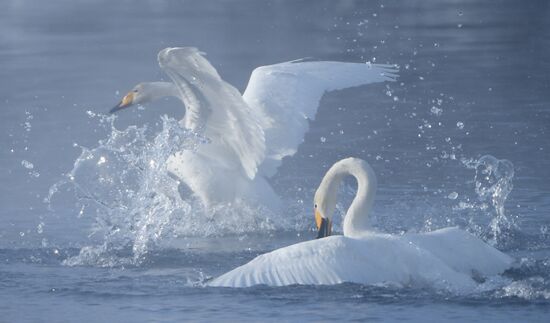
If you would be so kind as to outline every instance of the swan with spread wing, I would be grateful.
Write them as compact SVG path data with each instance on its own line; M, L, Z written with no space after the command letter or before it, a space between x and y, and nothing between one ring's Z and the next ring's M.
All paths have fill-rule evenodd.
M209 142L201 145L195 150L180 151L170 157L167 163L167 169L189 187L202 201L206 207L239 199L257 202L273 209L278 208L280 201L266 180L275 174L284 157L294 155L308 128L308 119L314 119L321 98L325 92L379 82L394 81L397 76L397 69L390 65L320 61L295 61L259 67L253 71L244 94L222 79L216 70L197 48L189 47L163 49L158 55L159 64L173 82L151 82L138 84L110 112L115 112L133 105L146 103L162 97L173 96L179 98L185 106L185 114L181 122L182 126L208 138Z

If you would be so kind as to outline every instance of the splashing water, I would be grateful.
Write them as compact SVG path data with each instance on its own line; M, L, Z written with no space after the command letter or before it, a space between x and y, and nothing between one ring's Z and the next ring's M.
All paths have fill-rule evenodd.
M90 149L81 146L82 151L65 179L53 185L45 201L52 209L53 197L60 192L61 187L68 186L76 198L79 217L93 217L90 237L99 237L100 245L82 247L79 255L65 260L66 265L88 265L109 266L131 264L139 264L150 247L167 240L183 236L208 236L272 230L289 225L284 219L274 219L275 215L260 207L253 207L240 200L229 206L220 205L207 212L193 195L180 190L180 181L166 170L166 160L177 151L196 150L199 145L208 144L207 139L189 130L182 128L176 120L165 116L161 118L162 130L151 138L147 127L131 126L121 132L114 127L115 116L88 114L93 118L99 118L100 123L110 131L108 138L99 142L97 147Z
M504 159L500 160L490 155L485 155L477 160L472 160L464 161L464 164L471 169L475 169L475 191L478 197L480 203L477 207L482 210L486 210L490 205L494 211L489 213L492 217L489 226L490 230L488 237L491 244L501 246L510 241L510 237L517 228L514 218L505 212L505 203L507 198L513 187L512 181L514 176L514 165L508 160Z
M204 237L230 235L258 232L264 233L275 230L304 230L309 228L311 221L303 221L303 213L295 217L275 214L264 208L252 206L241 200L229 205L219 205L209 211L205 210L198 199L181 189L180 181L166 170L166 160L176 152L186 150L196 150L200 145L208 144L208 140L198 134L181 127L175 119L165 116L161 117L162 127L156 134L147 127L130 126L122 131L114 127L115 116L96 115L90 112L89 117L99 119L99 125L108 130L108 137L93 148L80 147L82 152L65 178L51 187L46 202L53 209L53 198L64 188L68 188L76 200L77 216L92 220L90 238L95 239L96 244L83 247L78 255L64 261L68 265L116 266L130 264L139 265L150 249L182 237ZM480 201L476 207L481 210L487 209L489 204L494 207L489 236L490 242L496 245L507 239L507 235L515 226L513 220L505 213L504 204L512 188L513 166L511 162L486 155L477 160L464 162L467 167L475 170L475 190ZM349 189L343 196L353 197L355 192ZM340 209L341 216L346 210ZM458 199L458 195L449 198Z

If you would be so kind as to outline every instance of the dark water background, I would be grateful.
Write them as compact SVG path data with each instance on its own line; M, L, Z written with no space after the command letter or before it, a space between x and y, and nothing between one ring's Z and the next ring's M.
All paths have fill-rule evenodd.
M0 3L0 321L99 321L264 320L293 321L322 320L479 321L547 321L550 315L550 173L549 169L550 133L550 4L546 1L198 1L7 1ZM334 60L399 64L401 71L398 82L341 91L326 96L296 156L286 159L272 184L291 206L283 224L268 228L252 225L248 233L221 229L190 235L185 230L146 242L147 250L136 263L131 246L90 232L94 226L107 226L95 212L80 214L81 204L70 193L57 195L47 204L48 190L72 169L83 147L94 148L113 133L96 114L105 113L137 82L164 79L156 61L156 52L167 46L194 46L204 51L223 78L243 91L253 67L306 57ZM282 288L220 289L201 287L203 282L272 249L312 237L310 208L313 192L326 169L338 159L354 155L369 160L378 175L379 191L373 217L379 229L392 232L429 230L457 224L486 239L521 261L519 266L494 286L467 297L430 290L416 290L346 284L328 287L294 286ZM509 229L496 239L489 226L500 215L493 204L475 192L475 170L464 165L486 154L511 161L514 166L513 188L504 205ZM131 125L148 126L147 138L151 139L164 127L160 117L165 114L178 120L184 111L176 100L166 100L118 116L113 125L121 131ZM77 257L87 250L102 249L88 257ZM176 219L166 225L180 227ZM344 194L348 201L353 192Z

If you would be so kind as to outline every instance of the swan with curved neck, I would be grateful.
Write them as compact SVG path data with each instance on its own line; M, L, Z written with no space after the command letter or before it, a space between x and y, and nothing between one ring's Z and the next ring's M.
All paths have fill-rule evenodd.
M369 228L368 219L368 215L373 204L377 187L377 181L376 176L372 168L366 161L356 158L349 158L338 161L331 167L323 178L315 194L314 201L315 219L319 234L317 238L321 238L330 235L332 230L332 217L335 211L338 189L341 183L346 176L353 176L357 182L357 190L356 195L347 211L344 219L343 228L344 236L353 237L358 237Z
M209 286L246 287L262 284L272 286L280 286L296 284L317 285L337 284L347 282L366 284L390 283L405 286L415 286L436 288L458 293L469 292L476 288L477 283L473 276L493 276L501 273L511 266L513 258L488 245L483 240L455 227L445 228L425 233L407 233L399 235L379 233L369 228L368 215L373 203L377 184L374 172L367 162L357 158L347 158L336 163L328 170L315 194L314 201L315 215L319 239L302 242L261 255L246 264L232 270L209 282ZM344 218L343 235L330 236L332 216L335 210L338 188L345 176L353 176L357 181L357 193Z
M277 171L284 157L292 156L302 142L310 121L315 118L320 99L327 92L379 82L394 81L397 76L397 68L388 65L324 61L294 61L259 67L253 71L245 91L242 95L235 87L224 81L202 52L193 47L165 48L157 54L159 64L173 82L148 82L138 84L112 109L112 113L169 96L180 98L185 107L185 113L180 125L208 139L208 143L202 144L192 151L186 150L177 152L167 160L167 170L187 185L194 194L200 198L208 210L208 205L223 204L228 205L238 199L260 204L276 211L280 205L278 196L272 189L268 181Z

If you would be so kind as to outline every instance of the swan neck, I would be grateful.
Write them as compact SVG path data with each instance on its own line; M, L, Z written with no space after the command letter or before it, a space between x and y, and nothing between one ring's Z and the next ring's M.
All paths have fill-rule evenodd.
M344 218L343 229L344 236L355 237L359 236L371 228L368 217L373 204L377 185L376 177L373 170L366 162L362 161L361 163L351 165L351 167L348 167L342 172L346 175L353 176L357 182L357 192Z
M351 171L350 175L354 177L357 181L357 192L348 210L344 219L344 235L352 237L360 234L365 231L370 229L371 225L368 216L374 202L374 197L376 193L376 178L371 168L367 165L368 169L357 171Z
M179 93L176 85L170 82L152 82L151 81L150 86L152 89L151 94L151 98L149 99L154 100L159 99L167 97L178 97Z

